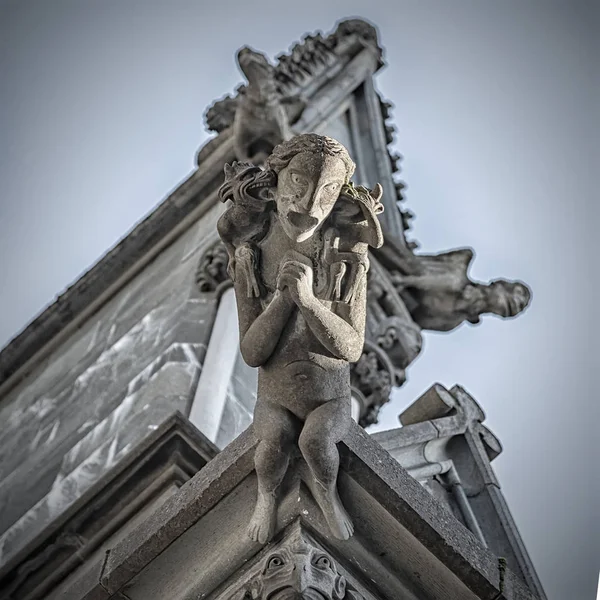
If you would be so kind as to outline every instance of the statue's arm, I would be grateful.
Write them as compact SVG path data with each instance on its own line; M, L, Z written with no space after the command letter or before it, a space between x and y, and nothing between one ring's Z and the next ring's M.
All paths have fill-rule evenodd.
M262 366L271 356L280 338L282 332L296 306L289 295L277 290L268 306L263 310L260 299L248 296L247 284L244 277L236 277L235 286L240 338L240 351L245 362L252 367Z
M317 338L332 354L341 359L350 362L356 362L360 359L364 343L366 309L365 300L365 293L359 292L351 303L337 303L338 314L325 307L314 295L304 302L298 305L309 327ZM359 308L362 301L362 310Z
M366 314L366 276L357 284L357 288L350 303L337 303L338 314L329 309L316 298L313 291L313 275L311 267L296 260L291 260L284 265L279 278L278 286L282 291L289 290L289 294L293 301L298 307L311 330L317 338L332 354L341 359L350 362L357 362L361 355L364 343L364 338Z

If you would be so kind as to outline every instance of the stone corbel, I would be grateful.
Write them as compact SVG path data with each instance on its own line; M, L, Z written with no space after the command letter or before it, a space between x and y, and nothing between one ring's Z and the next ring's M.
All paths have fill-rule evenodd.
M218 596L218 600L267 600L276 596L283 598L311 599L318 597L324 600L365 600L364 595L358 590L358 585L351 581L344 574L331 554L308 533L298 520L290 526L282 539L278 542L251 567L249 574L244 577L245 582L237 589L234 583L224 595Z

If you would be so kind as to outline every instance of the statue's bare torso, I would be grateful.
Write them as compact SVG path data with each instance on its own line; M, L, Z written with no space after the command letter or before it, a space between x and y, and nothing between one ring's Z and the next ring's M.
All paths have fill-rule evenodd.
M336 357L317 339L297 306L291 313L273 353L267 362L259 368L258 396L283 405L302 421L315 408L327 400L344 397L350 402L349 363ZM277 282L282 262L282 257L288 254L306 262L313 269L315 284L315 295L322 305L335 314L336 303L322 298L326 289L327 275L318 260L323 251L322 236L316 236L302 243L296 243L288 238L276 220L261 247L261 263L265 293L262 305L268 305L277 289ZM288 392L284 397L280 393L282 384Z

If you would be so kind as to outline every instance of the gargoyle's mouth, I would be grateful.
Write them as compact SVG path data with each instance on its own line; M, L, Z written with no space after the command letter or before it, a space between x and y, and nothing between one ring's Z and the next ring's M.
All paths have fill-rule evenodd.
M276 176L269 170L263 172L246 185L244 191L248 194L254 197L265 201L269 200L269 190L276 185Z
M301 213L296 211L288 211L287 217L290 223L295 227L303 231L306 231L314 227L319 223L318 219L309 215L305 213Z

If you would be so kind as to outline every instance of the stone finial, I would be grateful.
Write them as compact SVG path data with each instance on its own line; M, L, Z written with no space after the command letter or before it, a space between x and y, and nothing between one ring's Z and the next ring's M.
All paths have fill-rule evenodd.
M234 283L239 318L241 355L250 366L259 367L258 396L254 416L254 429L260 441L255 457L258 480L258 500L248 535L264 544L272 535L277 504L276 495L294 450L298 447L309 468L311 482L307 481L335 538L348 539L354 529L337 493L338 452L336 446L351 425L350 364L361 357L365 336L367 271L369 267L368 247L384 243L377 215L382 211L380 185L371 190L349 184L355 166L346 149L330 137L305 133L277 146L267 160L265 170L245 163L235 163L225 168L226 181L220 191L221 199L232 203L219 220L218 231L229 253L229 273Z

